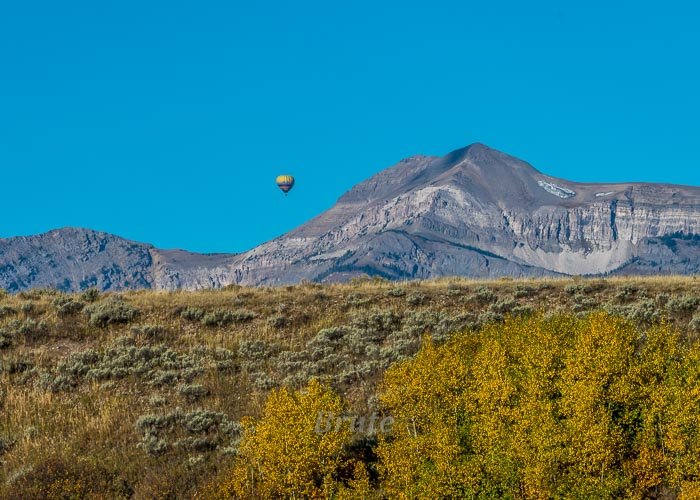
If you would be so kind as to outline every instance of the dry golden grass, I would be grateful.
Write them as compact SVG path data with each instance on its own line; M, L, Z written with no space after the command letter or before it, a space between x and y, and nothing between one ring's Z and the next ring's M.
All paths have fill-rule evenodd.
M55 477L92 497L91 483L109 489L105 497L153 498L170 494L186 498L233 462L239 436L234 425L246 416L259 416L271 388L287 385L299 389L313 376L329 382L351 410L360 413L367 408L388 365L414 356L425 334L441 342L456 332L499 321L507 314L529 314L532 310L574 312L582 315L601 308L647 325L667 316L693 340L700 326L696 297L700 299L700 282L695 276L591 279L501 279L484 281L450 278L426 281L396 282L361 280L346 284L250 288L240 287L194 292L139 291L95 296L39 291L0 296L0 497L22 497L31 484L48 483ZM139 426L145 416L163 417L165 423Z

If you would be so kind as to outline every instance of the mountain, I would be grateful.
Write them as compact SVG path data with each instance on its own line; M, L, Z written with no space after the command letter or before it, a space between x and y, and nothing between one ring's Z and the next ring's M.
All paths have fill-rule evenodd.
M217 287L234 283L257 285L294 283L304 279L318 281L343 281L362 274L382 276L391 279L425 278L452 275L477 277L624 274L694 274L700 272L700 188L665 184L635 183L601 184L574 182L545 175L527 163L478 143L441 157L413 156L353 187L332 208L290 232L244 253L203 255L177 250L164 250L103 233L81 229L61 229L40 235L0 240L0 286L12 291L38 286L55 286L69 291L94 286L104 289L149 288L167 289Z
M159 250L151 245L135 242L107 233L78 228L64 228L33 236L0 239L0 287L12 292L37 287L49 287L67 291L75 291L94 287L104 290L118 290L148 288L173 288L169 280L178 280L181 273L193 281L202 272L201 281L196 283L198 288L220 286L227 282L222 278L228 275L228 266L233 256L229 254L202 255L178 250ZM221 279L216 278L220 269L222 274ZM181 285L192 286L189 282Z

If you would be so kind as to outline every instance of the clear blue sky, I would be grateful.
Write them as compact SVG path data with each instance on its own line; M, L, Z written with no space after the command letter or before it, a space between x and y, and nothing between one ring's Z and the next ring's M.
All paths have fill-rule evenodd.
M176 247L199 251L242 251L293 228L326 209L351 186L412 153L439 154L480 141L526 160L551 175L586 181L660 181L700 185L700 10L696 2L596 0L562 1L298 1L292 2L184 1L25 1L3 2L0 8L0 180L3 204L0 237L30 234L64 226L85 226L170 248ZM276 174L290 172L298 183L286 199L273 184Z

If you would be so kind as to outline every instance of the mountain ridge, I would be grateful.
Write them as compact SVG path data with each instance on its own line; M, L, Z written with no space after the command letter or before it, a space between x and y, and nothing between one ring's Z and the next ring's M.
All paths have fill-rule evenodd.
M197 254L181 250L165 250L90 229L64 228L39 235L0 239L0 287L15 291L37 286L51 286L71 291L91 286L115 290L138 288L170 289L220 287L230 284L271 285L294 283L301 280L342 281L365 273L392 279L426 278L451 275L479 277L626 274L694 274L700 272L700 242L694 235L700 234L700 187L655 183L582 183L549 176L528 163L477 142L441 157L413 155L361 182L342 195L333 207L285 234L240 254Z

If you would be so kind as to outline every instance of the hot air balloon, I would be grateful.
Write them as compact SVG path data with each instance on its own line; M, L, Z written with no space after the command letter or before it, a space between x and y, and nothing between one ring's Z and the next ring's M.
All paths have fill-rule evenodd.
M276 183L279 188L286 194L291 190L293 186L295 181L292 175L281 175L276 178Z

